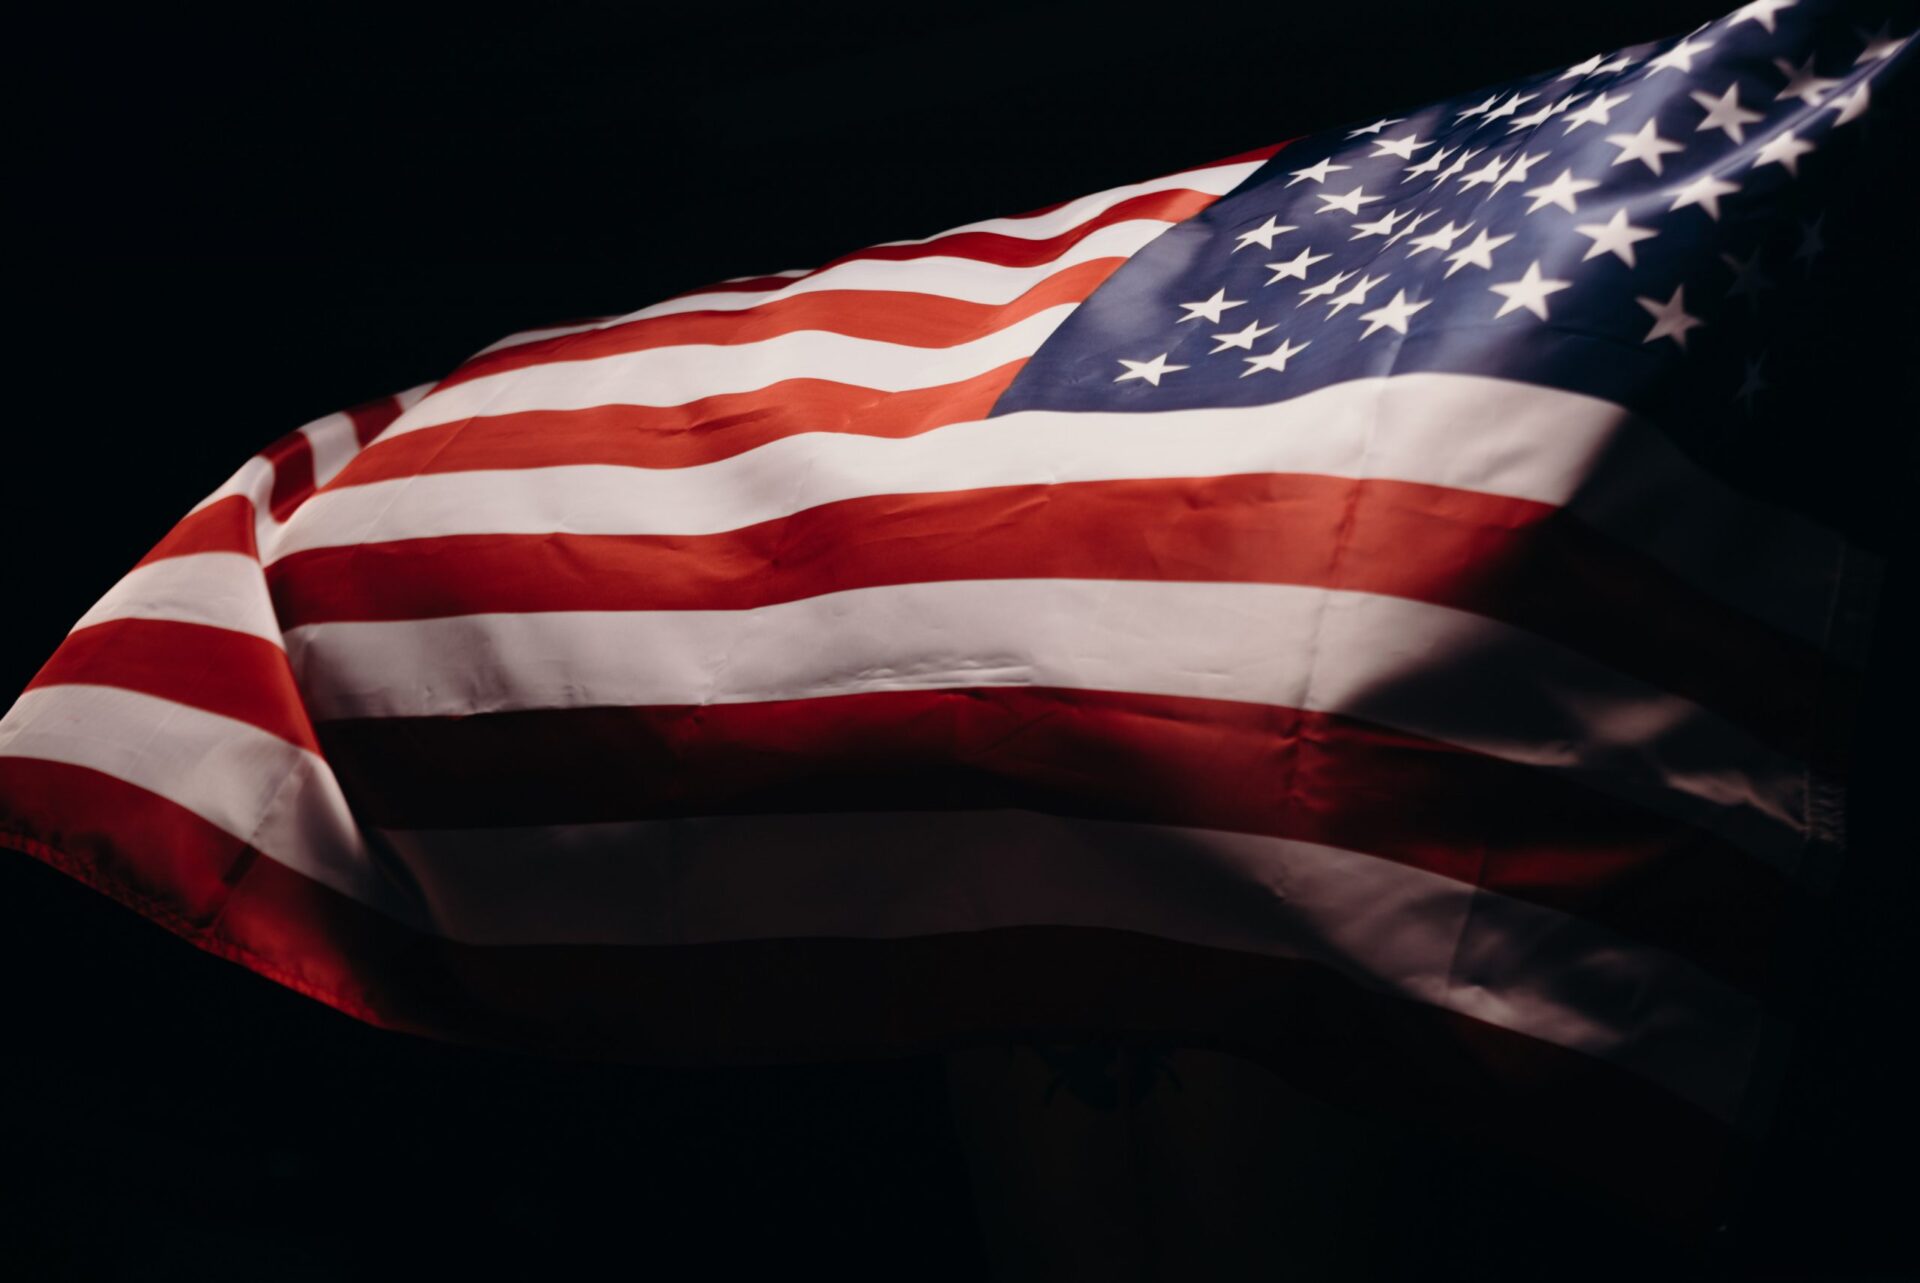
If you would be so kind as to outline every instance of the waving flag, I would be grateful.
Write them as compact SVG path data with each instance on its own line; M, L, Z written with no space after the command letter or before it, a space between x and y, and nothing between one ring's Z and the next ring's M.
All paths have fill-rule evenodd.
M1752 428L1794 378L1794 328L1818 324L1871 174L1876 117L1901 108L1908 37L1807 0L1761 0L1681 38L1585 60L1488 91L1017 216L854 252L817 270L733 280L623 316L509 337L429 387L307 425L250 460L99 601L0 723L0 840L91 883L201 946L368 1021L443 1036L556 1051L686 1059L861 1054L1026 1030L1168 1035L1257 1053L1303 1081L1548 1149L1671 1210L1698 1212L1764 1116L1763 1082L1787 1015L1777 957L1785 920L1822 882L1843 835L1839 755L1877 564L1828 519L1741 479Z

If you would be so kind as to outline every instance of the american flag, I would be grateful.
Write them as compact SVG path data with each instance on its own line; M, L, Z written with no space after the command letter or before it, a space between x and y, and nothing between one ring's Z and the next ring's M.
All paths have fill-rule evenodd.
M1759 1127L1787 1013L1777 955L1785 921L1824 879L1843 835L1839 753L1878 563L1821 516L1738 484L1740 451L1783 380L1782 336L1823 307L1822 276L1846 246L1911 34L1811 0L1760 0L1686 35L1038 211L857 251L819 268L731 280L627 315L512 335L433 384L304 426L246 462L85 615L0 724L0 838L125 902L201 946L369 1022L456 1038L561 1052L692 1059L865 1054L1025 1030L1167 1034L1260 1055L1302 1081L1557 1152L1662 1206L1696 1209Z

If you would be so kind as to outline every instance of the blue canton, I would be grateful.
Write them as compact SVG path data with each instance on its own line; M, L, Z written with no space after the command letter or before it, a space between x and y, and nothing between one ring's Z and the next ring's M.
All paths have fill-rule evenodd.
M1830 246L1849 239L1839 194L1866 181L1857 153L1885 110L1891 70L1912 55L1912 35L1860 27L1843 5L1761 0L1677 39L1627 49L1471 96L1305 139L1285 148L1233 192L1141 250L1055 332L995 406L995 415L1030 409L1148 411L1270 403L1337 382L1416 370L1499 376L1585 392L1658 416L1739 420L1768 396L1781 319L1805 314Z

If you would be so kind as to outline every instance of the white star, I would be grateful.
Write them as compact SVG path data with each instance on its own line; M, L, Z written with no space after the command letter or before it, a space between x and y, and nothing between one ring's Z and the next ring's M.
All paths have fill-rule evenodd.
M1848 123L1864 114L1869 104L1869 83L1863 79L1850 93L1834 97L1826 106L1839 113L1834 123L1835 127Z
M1329 320L1347 306L1363 304L1370 289L1380 284L1387 278L1386 274L1376 277L1363 274L1358 282L1345 292L1329 300Z
M1164 374L1191 368L1187 366L1166 364L1169 353L1163 353L1149 361L1134 361L1119 359L1119 363L1128 368L1126 372L1114 379L1115 383L1134 379L1143 379L1157 387Z
M1429 234L1413 239L1410 243L1409 258L1429 250L1450 251L1454 241L1467 230L1467 226L1457 226L1449 220L1443 227Z
M1462 177L1460 181L1461 191L1478 185L1497 181L1507 162L1505 158L1495 157L1479 169Z
M1387 155L1392 155L1404 160L1411 160L1413 151L1432 145L1432 140L1420 141L1415 132L1398 139L1376 139L1374 143L1375 149L1369 158Z
M1753 21L1762 26L1770 34L1775 32L1776 14L1782 10L1793 7L1797 0L1754 0L1731 14L1728 21L1729 29L1744 21Z
M1539 96L1535 94L1520 95L1516 92L1505 102L1498 107L1487 112L1482 123L1490 122L1496 119L1513 116L1521 104L1535 99Z
M1913 39L1912 35L1898 39L1891 37L1891 23L1883 23L1877 32L1869 34L1863 31L1859 33L1867 41L1867 45L1856 59L1855 66L1891 58L1902 50Z
M1281 262L1268 263L1264 265L1276 274L1263 284L1272 285L1281 280L1291 278L1305 280L1309 269L1316 263L1325 260L1330 254L1313 255L1309 246L1292 259Z
M1531 155L1517 155L1513 158L1511 166L1494 182L1491 194L1497 194L1504 186L1521 181L1525 181L1532 166L1547 157L1548 152Z
M1553 103L1546 105L1523 117L1516 117L1507 132L1512 133L1525 129L1536 127L1552 117L1566 112L1575 100L1585 96L1583 92L1564 97Z
M1805 260L1807 271L1811 273L1814 260L1826 248L1822 235L1822 230L1825 215L1822 214L1809 223L1801 224L1801 242L1794 255L1795 260Z
M1352 272L1337 272L1334 276L1317 285L1301 291L1302 302L1296 306L1304 306L1318 298L1331 294L1356 274Z
M1317 213L1323 213L1339 210L1352 214L1357 214L1361 205L1378 201L1382 197L1365 195L1363 186L1357 186L1348 192L1340 194L1319 193L1318 197L1323 203Z
M1497 93L1490 96L1480 104L1461 111L1456 114L1456 119L1463 119L1484 113L1490 109L1499 98Z
M1627 211L1623 208L1616 211L1608 223L1577 225L1574 230L1581 235L1592 238L1594 243L1582 257L1583 262L1604 253L1612 253L1631 268L1636 266L1635 243L1658 235L1654 230L1633 226L1628 220Z
M1669 300L1664 302L1645 296L1636 297L1636 302L1656 320L1642 343L1650 343L1662 338L1672 338L1680 348L1685 349L1687 331L1705 324L1701 319L1686 312L1684 306L1684 285L1679 285Z
M1627 101L1630 94L1609 95L1602 91L1598 96L1579 109L1568 115L1563 134L1569 134L1581 126L1587 124L1607 125L1611 123L1610 117L1611 109Z
M1276 325L1261 326L1254 320L1238 332L1211 335L1217 342L1216 346L1210 350L1209 355L1218 353L1233 347L1250 351L1255 340L1274 330Z
M1818 106L1829 91L1841 84L1840 80L1816 76L1813 71L1814 56L1810 54L1798 69L1784 59L1777 58L1773 60L1775 67L1788 77L1788 82L1776 96L1775 102L1797 97L1809 105Z
M1405 177L1400 181L1404 182L1421 175L1434 172L1446 157L1454 153L1456 147L1441 148L1430 154L1428 158L1415 165L1406 167Z
M1734 399L1743 400L1747 414L1753 414L1753 400L1756 395L1770 386L1764 378L1762 368L1766 354L1763 352L1756 357L1749 359L1743 358L1744 369L1742 383L1734 395Z
M1491 255L1493 250L1513 239L1513 234L1490 238L1483 229L1476 234L1476 238L1465 247L1446 256L1447 260L1453 264L1445 274L1448 278L1465 266L1470 265L1489 270L1492 265Z
M1290 187L1301 181L1310 180L1323 185L1328 175L1332 172L1350 169L1349 165L1334 164L1328 159L1324 159L1315 165L1291 172L1293 176L1285 186Z
M1623 52L1618 54L1615 58L1595 68L1593 75L1607 75L1620 71L1633 64L1636 59Z
M1406 118L1386 118L1377 121L1370 125L1359 128L1349 132L1346 136L1351 139L1368 134L1377 134L1387 126L1396 123L1401 123Z
M1463 151L1451 165L1435 176L1434 183L1435 189L1447 180L1459 174L1470 160L1486 149L1476 148Z
M1717 98L1703 91L1695 91L1690 96L1694 102L1706 110L1707 115L1696 127L1696 133L1711 129L1721 129L1736 143L1744 142L1744 125L1764 120L1764 114L1743 109L1738 100L1738 83L1729 83L1724 93Z
M1226 300L1225 289L1218 289L1209 299L1199 302L1181 303L1177 305L1188 310L1188 315L1181 317L1177 323L1201 319L1214 323L1219 323L1225 310L1242 305L1245 301Z
M1436 211L1430 210L1420 213L1399 230L1387 238L1386 245L1391 246L1416 231L1420 225L1432 217Z
M1693 56L1713 46L1714 41L1695 42L1689 38L1683 38L1674 47L1648 63L1647 77L1651 77L1661 70L1673 69L1683 72L1691 72Z
M1369 322L1368 328L1359 336L1363 340L1382 328L1390 328L1402 335L1407 334L1407 323L1412 315L1430 305L1430 300L1408 304L1404 290L1398 290L1391 301L1379 308L1359 315L1360 320Z
M1263 225L1250 231L1240 234L1233 253L1257 243L1263 250L1271 250L1274 237L1297 229L1294 225L1278 225L1274 217L1268 216Z
M1723 253L1719 256L1735 273L1735 279L1727 292L1729 297L1746 297L1751 308L1757 309L1760 303L1760 296L1764 291L1774 288L1774 282L1760 270L1761 249L1756 247L1748 259L1742 260L1731 254Z
M1815 146L1800 139L1790 132L1784 132L1766 141L1757 152L1753 164L1754 169L1769 164L1780 164L1792 175L1797 177L1797 164L1800 157L1815 150Z
M1739 191L1739 184L1721 181L1709 173L1703 173L1691 182L1676 190L1670 212L1689 206L1698 205L1714 220L1718 222L1720 215L1720 197Z
M1283 338L1282 343L1272 351L1267 354L1244 358L1249 367L1240 377L1246 377L1260 371L1283 372L1290 358L1311 344L1310 340L1295 345L1290 338Z
M1607 142L1620 148L1621 152L1611 163L1616 166L1635 160L1642 161L1656 176L1663 172L1663 155L1683 151L1685 145L1662 138L1657 132L1656 121L1649 118L1636 134L1616 134L1607 136Z
M1525 191L1524 194L1535 198L1525 213L1532 214L1549 204L1555 205L1570 213L1577 212L1575 197L1580 193L1600 186L1596 180L1573 179L1571 169L1567 168L1551 183Z
M1589 58L1568 68L1557 80L1572 79L1581 79L1591 74L1600 66L1604 55L1596 54Z
M1400 220L1406 217L1411 211L1403 212L1394 210L1374 221L1355 223L1356 232L1349 240L1357 240L1373 236L1383 236L1389 234Z
M1555 104L1549 103L1524 116L1516 116L1509 125L1507 130L1509 134L1536 127L1555 114ZM1564 111L1571 101L1565 98L1559 110Z
M1571 281L1541 277L1539 261L1535 259L1518 280L1490 285L1490 291L1502 295L1505 300L1495 315L1496 319L1523 307L1544 322L1548 318L1547 296L1570 287Z

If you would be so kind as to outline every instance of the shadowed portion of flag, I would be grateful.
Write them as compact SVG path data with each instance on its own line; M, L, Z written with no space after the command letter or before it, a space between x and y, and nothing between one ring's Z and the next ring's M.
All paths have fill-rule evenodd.
M1014 216L854 252L820 268L735 279L628 314L512 335L434 384L314 422L270 445L199 505L83 618L0 724L0 836L211 950L371 1023L554 1053L694 1061L873 1054L1009 1033L1129 1034L1237 1049L1316 1089L1536 1151L1669 1217L1707 1222L1761 1128L1790 1013L1789 924L1823 889L1844 839L1843 746L1879 565L1826 503L1749 485L1744 463L1772 398L1801 378L1796 338L1835 307L1829 257L1862 252L1857 227L1896 112L1911 113L1908 35L1814 0L1760 0L1680 38L1597 56L1484 92Z

